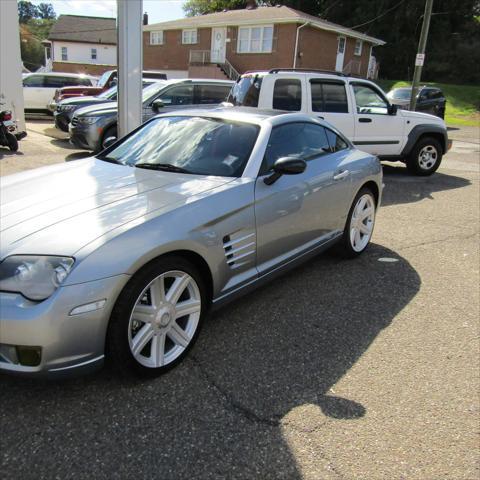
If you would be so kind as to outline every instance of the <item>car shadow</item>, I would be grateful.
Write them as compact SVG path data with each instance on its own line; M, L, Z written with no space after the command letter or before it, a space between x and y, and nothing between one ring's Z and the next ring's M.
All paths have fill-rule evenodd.
M342 260L331 252L318 257L215 313L206 321L198 342L183 363L162 377L147 381L125 381L106 369L93 376L61 382L48 382L2 376L0 394L0 451L4 474L26 475L34 469L38 475L64 476L75 471L86 471L94 464L98 476L128 476L132 472L141 477L184 478L272 478L301 479L302 475L283 432L282 423L292 410L305 405L316 405L321 415L302 419L309 429L318 428L328 417L337 421L353 421L365 415L369 405L334 395L331 389L363 355L382 330L386 328L419 291L421 279L408 261L383 246L372 244L364 255L352 261Z
M8 157L21 156L25 154L19 150L17 151L15 152L8 149L8 147L2 148L4 147L0 147L0 161L3 157L7 156ZM21 145L19 145L19 149L21 148Z
M433 194L437 192L465 187L471 184L470 180L465 178L438 172L436 172L432 175L427 177L416 176L409 173L405 166L401 164L395 166L383 164L383 168L385 188L383 192L382 203L383 206L410 203L420 201L426 198L433 200Z

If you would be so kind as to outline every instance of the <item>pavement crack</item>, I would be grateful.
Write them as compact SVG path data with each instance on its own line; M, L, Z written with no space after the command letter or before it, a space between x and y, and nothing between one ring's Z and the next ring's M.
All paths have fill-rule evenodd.
M241 415L253 423L261 424L270 427L279 427L281 423L281 416L277 415L274 415L270 417L263 417L259 415L254 411L238 402L231 394L218 385L218 384L211 375L207 373L198 360L194 355L190 354L189 360L197 369L203 378L217 393L223 400L230 410Z
M410 249L423 246L449 242L449 241L458 239L459 240L466 240L478 236L480 232L476 232L468 235L453 235L440 239L427 241L409 245L398 248L399 251Z

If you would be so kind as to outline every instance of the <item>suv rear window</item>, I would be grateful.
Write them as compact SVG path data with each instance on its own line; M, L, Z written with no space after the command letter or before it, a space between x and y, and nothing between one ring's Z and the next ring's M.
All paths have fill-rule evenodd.
M348 113L348 105L345 87L343 83L324 82L316 80L311 80L312 111L317 112Z
M253 76L252 75L242 76L233 87L226 101L231 103L235 106L241 106L258 107L260 90L263 78L257 74Z
M206 84L202 85L195 85L195 99L194 103L199 104L215 104L223 102L226 98L229 93L230 89L230 85L223 85Z
M297 111L301 110L301 98L302 94L301 89L301 82L297 79L279 79L275 81L273 96L272 108L289 111Z

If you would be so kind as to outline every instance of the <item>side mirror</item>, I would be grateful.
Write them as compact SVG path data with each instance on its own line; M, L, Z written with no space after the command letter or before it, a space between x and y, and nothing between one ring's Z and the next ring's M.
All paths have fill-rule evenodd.
M117 139L117 138L113 136L109 137L107 137L103 143L103 148L105 149L109 147L118 140Z
M398 105L396 104L389 104L388 109L388 114L391 115L396 115L398 110Z
M281 157L275 161L273 167L274 173L268 177L264 179L264 184L270 185L277 181L282 175L290 175L303 173L307 167L306 161L300 158L290 157Z
M162 100L161 99L157 99L153 101L152 106L152 110L155 112L159 112L161 108L162 108L165 106Z

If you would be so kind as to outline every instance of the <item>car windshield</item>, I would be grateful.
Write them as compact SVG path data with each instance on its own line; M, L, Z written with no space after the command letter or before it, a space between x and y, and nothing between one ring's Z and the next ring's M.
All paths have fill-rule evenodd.
M159 91L165 87L165 82L163 81L159 81L146 86L142 91L142 102L146 102L152 99Z
M116 97L117 86L114 86L96 96L99 98L108 99L112 99L112 97Z
M390 96L395 99L402 100L409 100L411 95L411 90L407 88L403 88L405 89L396 89L391 92Z
M98 158L108 161L141 168L148 168L156 170L179 171L192 174L235 177L241 176L256 141L259 129L257 125L214 118L181 116L158 117L147 123L119 145Z

